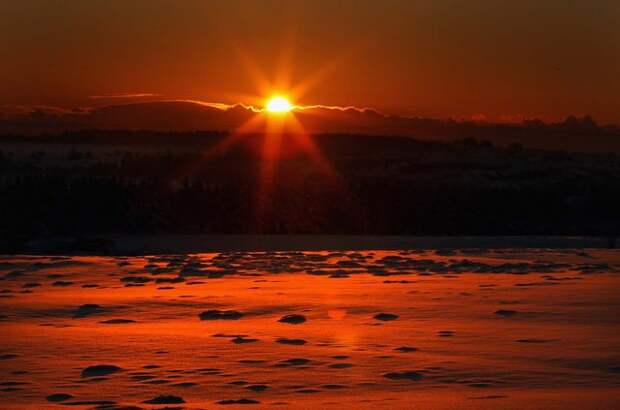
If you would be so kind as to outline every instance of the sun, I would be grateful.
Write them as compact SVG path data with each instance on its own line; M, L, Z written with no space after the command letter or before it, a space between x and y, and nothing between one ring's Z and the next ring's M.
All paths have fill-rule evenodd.
M267 112L276 113L282 113L291 111L293 108L292 104L290 103L288 99L282 96L274 96L268 100L265 107Z

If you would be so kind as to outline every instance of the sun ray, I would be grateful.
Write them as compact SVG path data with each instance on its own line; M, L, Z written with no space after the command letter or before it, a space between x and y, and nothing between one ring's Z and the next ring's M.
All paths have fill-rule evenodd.
M317 166L322 173L331 177L335 177L337 175L330 163L317 146L311 136L304 128L300 121L293 115L292 115L290 119L291 136L293 137L302 149Z
M290 93L295 99L300 99L304 97L308 92L311 89L327 77L331 73L337 69L341 62L336 60L329 63L325 64L321 67L307 76L297 84L291 88Z
M274 87L272 83L262 69L256 64L255 60L248 56L248 53L242 49L238 48L236 50L239 59L242 65L243 65L257 87L260 94L265 95Z
M282 45L274 79L274 86L280 89L289 89L292 83L293 63L296 51L294 46L296 37L296 31L294 26L290 25L285 31L282 37Z
M222 154L231 147L247 138L259 138L257 175L255 207L256 231L262 232L270 228L264 224L273 220L271 213L277 182L278 167L281 161L282 148L286 141L287 150L294 148L305 155L330 185L339 189L345 189L339 176L303 124L301 119L296 116L295 110L304 110L290 101L297 101L335 70L347 59L347 55L325 64L295 85L291 85L292 63L294 54L293 35L285 38L279 62L272 81L248 53L239 48L236 49L241 65L246 69L258 91L258 96L237 96L249 106L254 113L230 134L201 155L200 159L186 166L184 174L190 173L201 167L213 157Z

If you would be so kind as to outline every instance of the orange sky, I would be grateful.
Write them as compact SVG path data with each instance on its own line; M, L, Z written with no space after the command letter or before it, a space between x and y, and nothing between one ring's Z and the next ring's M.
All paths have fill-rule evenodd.
M552 120L571 114L591 114L600 121L620 123L620 1L614 0L477 1L473 0L402 0L286 1L98 0L58 2L39 0L7 0L0 3L0 104L79 106L108 103L113 99L87 97L114 94L158 94L152 98L179 98L228 103L247 102L269 91L258 80L260 70L279 89L297 85L313 77L296 103L372 107L391 113L438 117L485 116L491 120L536 116Z

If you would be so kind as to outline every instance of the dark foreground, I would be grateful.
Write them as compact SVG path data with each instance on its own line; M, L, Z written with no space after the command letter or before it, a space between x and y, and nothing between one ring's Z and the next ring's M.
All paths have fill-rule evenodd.
M580 249L480 249L476 250L320 252L244 252L121 257L4 256L0 261L0 380L0 407L4 409L80 408L89 409L214 408L453 409L614 409L620 407L620 307L618 300L620 252L612 250Z

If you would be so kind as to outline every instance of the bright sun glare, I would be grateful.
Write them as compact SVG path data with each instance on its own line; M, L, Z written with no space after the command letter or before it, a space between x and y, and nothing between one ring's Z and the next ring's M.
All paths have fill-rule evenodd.
M275 96L268 100L266 107L266 111L274 113L281 113L290 111L293 107L287 98L280 96Z

